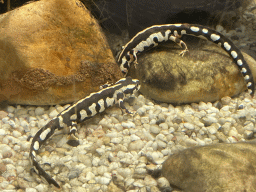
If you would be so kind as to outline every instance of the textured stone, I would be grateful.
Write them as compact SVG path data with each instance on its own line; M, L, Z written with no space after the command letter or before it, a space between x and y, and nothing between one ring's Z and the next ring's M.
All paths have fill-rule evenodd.
M185 41L190 51L182 57L179 54L181 50L174 49L171 47L165 48L160 47L149 51L145 54L138 55L138 65L136 69L132 66L129 74L133 77L139 79L142 85L140 90L144 95L156 100L163 102L174 103L188 103L204 101L205 102L212 102L220 99L225 96L233 97L246 90L246 84L240 71L232 59L225 51L211 43L208 45L197 47L195 48L189 41ZM254 80L256 80L256 61L246 54L244 52L244 55L251 69L254 76Z
M122 77L119 67L116 64L111 52L98 24L93 18L90 13L80 1L74 0L43 0L28 4L17 9L15 9L0 16L0 23L1 27L0 36L0 67L1 71L0 82L0 101L8 101L9 103L22 104L47 105L68 103L80 99L93 92L99 90L99 86L107 82L114 82Z
M163 163L162 171L162 175L167 178L171 185L175 186L185 192L220 191L255 191L256 187L255 183L256 179L256 164L255 160L256 156L256 143L234 143L232 144L221 144L199 147L190 148L172 155Z

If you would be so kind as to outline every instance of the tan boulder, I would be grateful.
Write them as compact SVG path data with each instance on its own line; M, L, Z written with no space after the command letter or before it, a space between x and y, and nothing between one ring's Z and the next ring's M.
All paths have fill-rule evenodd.
M214 44L212 43L202 46L194 46L187 42L190 51L182 57L179 54L181 50L169 45L171 47L161 47L149 51L138 56L138 63L136 71L132 65L129 75L140 80L142 86L140 90L144 95L158 101L177 104L198 102L202 101L207 102L213 102L220 99L225 96L235 96L246 90L246 84L240 71L230 56L223 50ZM244 54L256 81L256 61L249 56Z
M162 171L162 175L169 181L171 185L176 187L185 192L211 192L250 191L256 191L256 171L255 173L256 165L255 159L256 157L256 146L255 142L248 143L244 142L245 143L234 143L230 144L224 143L213 145L190 148L176 153L170 156L163 164Z
M28 4L17 9L11 11L0 16L0 66L1 70L0 74L0 101L6 101L12 104L19 104L44 105L70 103L84 97L92 92L99 90L99 86L107 82L114 82L122 77L121 73L113 57L106 40L97 22L81 2L77 0L43 0Z

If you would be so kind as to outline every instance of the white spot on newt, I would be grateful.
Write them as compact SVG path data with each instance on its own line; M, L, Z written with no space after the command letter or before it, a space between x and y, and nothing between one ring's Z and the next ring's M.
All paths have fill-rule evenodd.
M228 44L230 43L225 42L224 45L225 48L228 52L231 48L232 47Z
M103 112L105 109L104 104L104 100L102 99L101 98L98 102L99 106L100 104L100 108L99 112Z
M92 112L91 116L95 116L93 115L97 114L96 107L95 109L96 105L94 102L91 106L90 105L88 109Z
M42 132L39 137L40 137L40 138L43 142L47 136L51 131L51 128L48 128Z
M114 98L111 98L107 97L106 100L107 106L109 107L113 105L114 103Z
M35 141L34 146L33 145L34 150L38 151L39 149L39 142L37 141Z
M244 65L243 64L242 60L240 58L238 61L237 59L237 64L240 66Z
M220 39L220 36L215 34L211 34L210 38L214 41L216 41Z
M202 32L206 34L208 33L208 29L204 29L206 28L202 29Z
M234 59L237 58L237 53L235 51L231 51L231 54Z
M196 27L192 26L190 29L192 30L190 31L197 32L200 30L198 27Z
M88 117L87 113L84 109L80 111L81 120L83 121L86 117Z

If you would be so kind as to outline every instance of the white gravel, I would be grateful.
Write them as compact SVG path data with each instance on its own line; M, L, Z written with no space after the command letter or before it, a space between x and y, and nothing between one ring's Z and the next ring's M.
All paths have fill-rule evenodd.
M236 98L225 97L220 101L213 103L193 103L189 105L174 106L166 103L156 104L140 95L130 105L126 102L127 107L134 115L122 115L121 110L116 106L78 126L78 137L81 144L77 147L70 147L67 143L67 129L57 132L41 150L39 154L38 159L43 168L49 172L62 186L62 191L77 191L85 189L106 191L115 186L127 191L138 190L146 191L149 187L153 191L158 191L156 185L168 185L163 178L156 180L147 174L147 170L162 164L170 154L188 147L199 146L222 142L230 143L252 139L255 131L256 103L255 96L252 100L246 92ZM0 170L2 174L0 182L0 189L15 190L18 186L26 191L53 191L54 187L50 186L35 175L30 175L30 163L28 159L30 144L27 140L30 135L34 136L38 129L51 120L53 114L57 115L60 110L66 108L61 106L51 107L35 107L7 106L8 115L0 120Z

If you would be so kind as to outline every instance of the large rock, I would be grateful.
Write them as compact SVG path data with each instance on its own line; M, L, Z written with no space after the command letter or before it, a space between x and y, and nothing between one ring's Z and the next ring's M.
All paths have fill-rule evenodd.
M225 96L235 96L246 90L246 84L240 71L230 56L223 50L212 43L207 44L209 45L194 47L191 43L187 42L190 51L182 58L179 54L181 50L172 48L174 47L153 49L138 56L138 64L135 71L132 65L129 75L140 80L142 86L140 90L143 94L155 100L163 102L180 104L181 103L188 103L204 101L205 102L212 102L220 99ZM249 56L244 54L256 81L256 61Z
M115 62L111 52L98 24L81 2L77 0L44 0L31 3L0 16L0 83L0 101L7 101L14 104L24 104L43 105L69 103L84 97L92 92L99 90L99 86L107 82L114 82L122 77L119 68Z
M162 171L162 175L169 181L171 185L176 187L185 192L227 192L240 191L238 192L247 191L256 191L256 143L235 143L231 144L219 144L207 146L190 148L172 155L163 163Z

